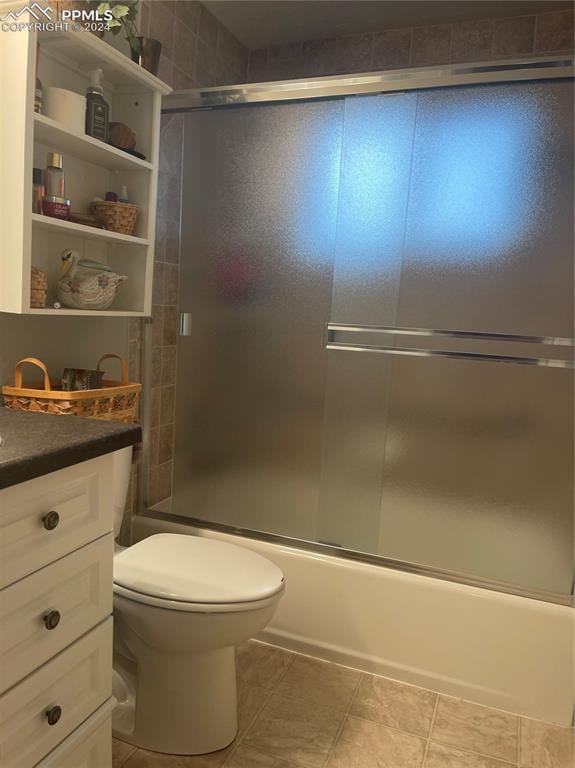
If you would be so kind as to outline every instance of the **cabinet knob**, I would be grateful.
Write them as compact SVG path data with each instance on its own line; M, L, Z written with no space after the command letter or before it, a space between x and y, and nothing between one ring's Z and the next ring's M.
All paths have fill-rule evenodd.
M62 714L62 710L61 707L56 705L47 710L45 713L46 718L49 725L52 726L56 725L60 719Z
M55 511L51 511L43 517L43 522L45 529L50 531L55 529L58 525L60 521L60 515Z
M60 623L61 615L58 610L53 610L44 616L44 620L45 626L47 630L52 630L56 628Z

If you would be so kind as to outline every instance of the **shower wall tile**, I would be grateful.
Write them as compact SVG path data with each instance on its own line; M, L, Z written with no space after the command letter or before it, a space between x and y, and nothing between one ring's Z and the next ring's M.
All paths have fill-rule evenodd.
M574 13L572 9L567 11L543 13L538 16L536 21L535 42L535 52L560 51L572 51L574 44Z
M153 505L167 498L171 495L172 481L172 462L168 461L154 467L150 467L149 471L148 488L148 504Z
M451 59L454 62L471 61L479 61L489 59L491 54L492 36L492 25L490 21L481 21L479 22L464 22L453 25L452 38Z
M160 0L141 0L141 33L158 39L163 43L158 76L177 90L203 86L245 81L247 72L248 50L210 12L202 3L191 0L178 0L174 2L164 2Z
M372 70L384 70L384 69L405 67L409 66L411 49L412 36L412 32L411 28L401 28L382 31L375 34L373 42L373 51L371 67Z
M191 0L184 2L180 1L174 4L174 9L176 20L186 25L194 34L198 33L199 24L201 9L202 8L201 3Z
M165 347L161 348L162 355L161 364L161 384L166 386L169 385L175 385L176 379L176 353L177 349L174 345L173 347Z
M451 48L452 28L450 25L439 25L435 26L414 28L413 33L412 65L416 67L423 66L429 66L449 61Z
M174 430L171 424L160 427L158 441L158 462L163 463L171 460L173 455Z
M304 62L304 70L306 76L319 76L332 73L335 70L337 57L337 41L334 37L333 39L322 39L307 41L302 44L302 54Z
M177 342L177 306L165 306L163 316L163 346L174 346Z
M573 51L573 12L568 10L542 13L538 15L472 20L460 23L378 30L369 33L307 41L300 45L276 46L272 58L267 48L252 50L249 55L248 82L379 70L411 66L429 66L435 64L492 60L508 56L562 53Z
M335 69L337 73L350 73L367 71L370 70L373 35L368 33L338 37L337 42Z
M286 79L302 77L305 75L304 66L303 47L302 43L289 44L273 46L268 49L268 65L277 79Z
M249 53L248 74L248 81L257 82L262 82L268 80L268 71L267 48L260 49L254 50Z
M493 24L493 53L494 57L501 57L523 55L533 52L535 28L535 16L524 16L495 20Z
M195 33L182 22L175 23L174 34L174 56L173 58L175 66L190 76L193 74L197 47L197 38Z

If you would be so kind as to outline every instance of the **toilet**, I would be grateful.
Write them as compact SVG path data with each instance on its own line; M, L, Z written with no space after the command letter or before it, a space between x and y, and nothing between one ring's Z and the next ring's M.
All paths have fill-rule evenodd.
M157 534L126 548L115 545L114 567L114 695L118 702L113 715L114 736L139 747L159 752L188 755L202 754L226 748L237 734L237 710L235 646L260 632L271 620L284 589L284 575L276 565L250 550L217 540L189 535ZM114 536L119 535L129 482L132 448L126 448L114 454Z

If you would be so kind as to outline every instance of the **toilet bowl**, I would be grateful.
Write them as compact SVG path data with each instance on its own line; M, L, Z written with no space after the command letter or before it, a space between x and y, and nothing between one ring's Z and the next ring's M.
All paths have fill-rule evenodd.
M175 754L202 754L222 749L229 745L237 733L237 711L235 646L262 630L272 618L284 588L283 574L272 562L247 549L215 540L188 535L157 534L126 548L116 546L114 560L114 694L118 702L112 719L115 737L145 749ZM125 500L124 487L130 469L131 449L124 449L114 454L115 534L119 533Z

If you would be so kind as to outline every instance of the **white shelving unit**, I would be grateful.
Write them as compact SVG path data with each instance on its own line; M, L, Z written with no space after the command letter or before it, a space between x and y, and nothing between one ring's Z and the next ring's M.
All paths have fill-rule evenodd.
M0 49L0 311L32 315L143 316L151 314L161 98L172 89L95 35L83 31L39 32L24 30L2 34ZM100 67L104 73L104 95L110 106L110 119L130 126L137 135L136 149L146 156L144 161L33 111L37 42L39 46L39 76L44 86L57 86L83 94L88 83L88 71ZM103 197L107 191L119 192L123 184L128 187L130 201L139 205L140 211L134 235L130 236L32 213L32 172L34 167L45 168L47 153L53 151L63 153L66 191L74 212L86 213L93 196ZM53 308L60 271L60 255L65 248L75 248L83 257L100 260L128 277L110 309L104 312ZM48 273L49 291L47 307L40 309L30 307L30 280L32 265Z

